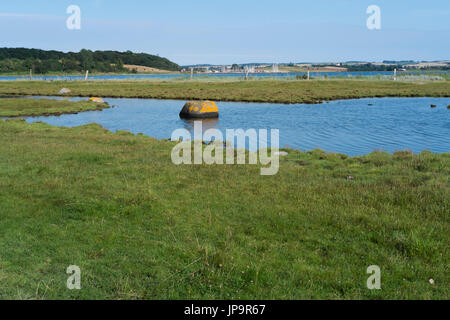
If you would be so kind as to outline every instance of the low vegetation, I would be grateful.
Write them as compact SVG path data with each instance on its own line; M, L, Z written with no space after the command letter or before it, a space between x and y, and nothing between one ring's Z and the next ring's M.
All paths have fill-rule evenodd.
M63 87L71 89L70 95L77 96L126 97L188 100L193 99L205 99L221 101L268 102L291 103L316 103L328 100L373 97L420 97L424 96L435 97L450 97L450 81L431 81L420 83L394 81L346 80L314 80L310 81L302 80L281 81L269 80L252 81L207 82L195 81L55 81L20 81L0 82L0 95L36 95L53 96L58 94L59 90Z
M290 150L281 160L279 173L274 176L260 176L259 165L173 165L169 154L175 144L121 131L112 133L95 124L72 128L53 127L43 123L28 124L22 119L0 120L0 204L0 299L169 299L305 299L309 298L354 299L448 299L449 226L450 188L450 154L398 152L392 155L378 151L361 157L349 157L339 154L327 154L319 150L304 152ZM382 290L368 290L366 268L371 265L381 266ZM81 290L68 290L66 269L70 264L81 267ZM78 83L71 88L77 94L89 89ZM40 88L36 86L32 90L53 90L53 84L46 84ZM140 84L145 88L167 88L151 84ZM121 89L103 84L100 90ZM443 94L447 87L441 87L436 93Z
M0 98L0 117L34 116L57 115L75 113L86 111L100 110L110 107L105 103L99 103L88 101L76 101L61 100L39 99L11 98Z

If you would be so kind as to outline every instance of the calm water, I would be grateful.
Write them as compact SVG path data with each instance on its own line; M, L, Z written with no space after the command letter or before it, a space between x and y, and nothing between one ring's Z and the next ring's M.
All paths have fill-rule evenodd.
M319 148L329 152L336 152L352 155L361 155L377 150L391 151L408 149L417 152L428 150L439 153L450 152L450 110L446 109L450 102L450 98L366 98L368 99L342 100L316 105L295 104L291 105L277 104L231 102L217 102L221 119L205 121L202 129L217 128L225 134L225 129L280 129L280 147L287 147L304 150ZM193 122L181 120L178 115L185 101L143 99L120 99L106 98L107 103L116 107L100 111L86 112L74 115L27 118L29 122L41 121L58 126L77 126L95 122L112 131L121 130L128 130L134 133L141 133L158 138L169 138L176 128L186 128L193 132ZM430 108L430 104L436 104L437 108Z
M191 76L187 74L163 74L141 75L125 74L127 75L97 75L89 76L89 80L121 80L168 79L177 79L188 78ZM319 78L324 77L358 77L393 76L393 72L381 72L310 72L311 77ZM283 72L281 73L250 73L248 77L255 78L292 77L307 74L303 72L298 73L292 72ZM246 75L242 73L205 73L203 74L194 74L193 77L224 78L242 78ZM84 80L84 75L78 76L36 76L32 78L35 80ZM15 80L29 79L29 76L0 76L0 80L8 81ZM427 74L422 72L398 72L399 75L414 75ZM448 74L448 71L435 71L436 74L442 73Z

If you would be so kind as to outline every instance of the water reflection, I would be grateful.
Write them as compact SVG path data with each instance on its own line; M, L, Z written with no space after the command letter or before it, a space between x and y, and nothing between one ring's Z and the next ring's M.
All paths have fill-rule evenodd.
M182 123L183 121L184 128L188 130L189 132L193 133L194 127L194 122L197 121L201 122L202 126L202 134L209 129L219 129L219 118L210 118L208 119L181 119Z

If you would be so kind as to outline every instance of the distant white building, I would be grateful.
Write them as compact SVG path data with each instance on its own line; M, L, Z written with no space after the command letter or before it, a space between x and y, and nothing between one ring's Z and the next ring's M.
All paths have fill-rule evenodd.
M251 65L252 66L246 66L246 71L249 73L254 73L255 71L255 66Z

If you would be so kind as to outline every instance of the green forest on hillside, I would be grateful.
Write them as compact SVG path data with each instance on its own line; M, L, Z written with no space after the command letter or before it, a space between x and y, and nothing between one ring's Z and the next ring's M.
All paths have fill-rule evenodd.
M0 48L0 73L23 72L27 72L32 69L33 73L42 74L50 72L82 72L86 70L94 72L128 72L129 70L123 67L124 64L137 65L172 71L176 71L180 70L180 66L165 58L144 53L134 53L130 51L123 52L111 51L94 51L83 49L79 53L71 52L49 51L37 49L15 48Z

